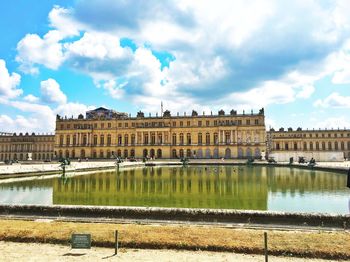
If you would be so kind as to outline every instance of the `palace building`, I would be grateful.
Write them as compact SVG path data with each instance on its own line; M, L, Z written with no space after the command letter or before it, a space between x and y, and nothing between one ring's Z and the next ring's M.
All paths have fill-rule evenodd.
M304 156L308 158L312 157L319 161L342 160L345 158L350 158L350 130L346 129L320 129L304 130L300 127L295 130L289 127L286 131L283 127L276 131L272 128L267 133L267 146L269 154L273 154L276 156L286 156L282 159L281 157L279 160L286 160L287 157L297 156Z
M33 134L24 133L26 134L20 133L19 134L13 133L8 133L0 132L0 161L11 160L52 160L54 157L54 146L55 136L52 134L38 134L32 133Z
M221 109L218 114L200 115L193 110L191 115L178 115L174 116L167 110L159 116L145 116L143 112L138 112L136 117L131 117L131 115L100 107L94 110L86 112L86 116L80 115L76 118L68 118L57 115L55 139L55 153L57 157L82 158L99 158L126 157L177 158L185 157L194 158L259 158L266 149L266 138L264 108L257 113L247 113L237 114L237 111L233 110L227 114Z

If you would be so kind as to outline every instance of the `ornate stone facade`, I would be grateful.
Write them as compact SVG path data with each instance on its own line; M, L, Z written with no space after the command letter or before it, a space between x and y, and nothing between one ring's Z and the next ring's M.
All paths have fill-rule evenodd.
M287 152L291 151L308 152L343 152L344 158L350 158L350 130L346 129L335 129L303 130L299 127L297 130L293 130L290 128L286 130L281 128L277 131L271 129L267 134L267 146L269 152Z
M262 109L257 113L239 114L233 109L228 115L221 109L217 115L200 115L194 110L190 116L171 116L171 112L166 110L162 116L153 116L145 117L144 112L138 112L136 118L124 113L119 113L103 108L98 108L98 113L89 111L85 118L81 115L76 119L69 119L56 116L55 152L58 157L83 158L112 158L113 156L130 157L178 158L182 157L199 158L239 158L260 157L262 151L266 150L266 138L264 110Z
M24 133L26 134L18 133L20 134L12 133L5 133L1 132L0 135L0 161L11 160L21 160L19 161L28 160L50 160L54 158L54 142L55 136L52 134L39 134L31 133L33 134Z

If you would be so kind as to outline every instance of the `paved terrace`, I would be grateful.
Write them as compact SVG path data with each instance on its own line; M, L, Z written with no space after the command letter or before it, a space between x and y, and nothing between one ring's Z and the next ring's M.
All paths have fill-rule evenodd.
M61 172L60 163L55 162L45 163L36 163L24 162L8 165L0 164L0 175L9 175L20 174L24 175L29 173L38 175L41 173L56 173ZM116 161L89 161L81 161L83 162L72 161L70 166L67 167L67 172L74 171L81 171L103 169L107 169L116 168ZM181 162L177 159L164 159L160 160L149 161L145 164L140 160L136 162L129 162L127 161L119 164L119 167L130 167L150 165L181 165ZM207 164L212 165L221 164L225 165L232 164L245 164L247 160L225 159L191 159L189 164L197 165L200 164ZM317 162L316 168L321 169L326 169L344 172L350 168L350 161L345 161L341 162ZM276 164L269 164L265 161L255 161L254 165L288 166L290 164L286 162L280 162ZM307 164L299 164L295 163L292 167L300 167L307 168Z

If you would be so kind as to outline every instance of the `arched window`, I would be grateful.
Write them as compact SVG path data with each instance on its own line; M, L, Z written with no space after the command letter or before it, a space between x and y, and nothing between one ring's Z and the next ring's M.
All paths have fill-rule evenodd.
M206 145L210 145L210 134L208 133L206 133Z
M129 140L129 138L128 134L125 134L124 137L124 144L126 147L129 143L128 138Z
M148 157L148 151L149 150L145 149L143 151L143 157Z
M151 145L154 145L155 143L155 134L153 131L151 134Z
M218 133L214 133L214 141L215 145L218 145L219 144Z
M172 156L173 158L177 158L177 156L176 149L173 149L172 152Z
M184 150L182 149L181 148L179 152L180 158L183 158L184 156Z
M338 150L338 142L336 141L335 140L334 145L335 150Z
M131 137L131 145L135 145L135 134L132 134Z
M94 135L93 140L93 144L96 145L97 145L98 141L97 143L98 139L97 135Z
M187 144L190 145L191 145L191 134L189 133L187 133Z
M202 145L202 133L198 133L198 145Z
M110 146L111 144L111 136L109 133L107 136L107 145Z
M172 138L172 144L174 145L178 144L177 143L176 139L177 141L176 136L176 135L177 134L173 133Z
M104 135L101 135L100 138L100 145L104 145Z
M157 151L157 158L162 158L162 151L163 150L159 149Z
M328 142L328 150L332 150L332 143L330 142Z
M180 145L183 145L184 143L184 137L183 133L180 133Z

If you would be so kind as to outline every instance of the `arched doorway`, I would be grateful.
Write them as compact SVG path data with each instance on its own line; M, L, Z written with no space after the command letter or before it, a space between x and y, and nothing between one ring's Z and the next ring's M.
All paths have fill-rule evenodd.
M135 150L133 149L131 149L130 154L131 157L135 157Z
M66 158L69 158L69 152L70 151L66 150L65 155Z
M119 148L117 151L117 156L120 157L121 157L121 150Z
M145 149L143 151L143 157L148 157L148 151L149 150Z
M92 156L93 158L97 158L97 153L94 149Z
M205 158L211 158L211 152L209 148L207 148L205 154Z
M238 158L243 158L244 154L243 149L239 147L238 149L238 153L237 154Z
M251 148L247 148L246 152L246 156L249 158L253 157L252 156L252 152Z
M159 149L157 151L157 158L162 158L162 151L163 150Z
M111 158L111 154L110 150L107 150L107 158L110 159Z
M182 149L180 149L179 154L180 154L180 158L183 158L184 156L184 150Z
M80 157L83 158L85 158L85 150L83 149L81 149Z
M176 149L173 149L172 152L172 156L173 158L177 158L177 156Z
M231 149L230 148L226 148L225 153L225 158L231 158Z
M218 150L216 147L213 152L213 157L215 158L219 158Z
M152 149L150 151L150 157L153 158L155 157L155 151L156 150Z
M257 148L256 147L255 152L254 154L255 158L260 158L261 157L261 153L259 148Z
M126 148L124 151L124 158L127 158L128 156L128 150Z
M189 158L191 158L192 154L190 149L187 149L186 152L186 156Z
M201 159L202 157L203 159L203 154L202 149L198 149L197 152L197 158Z

